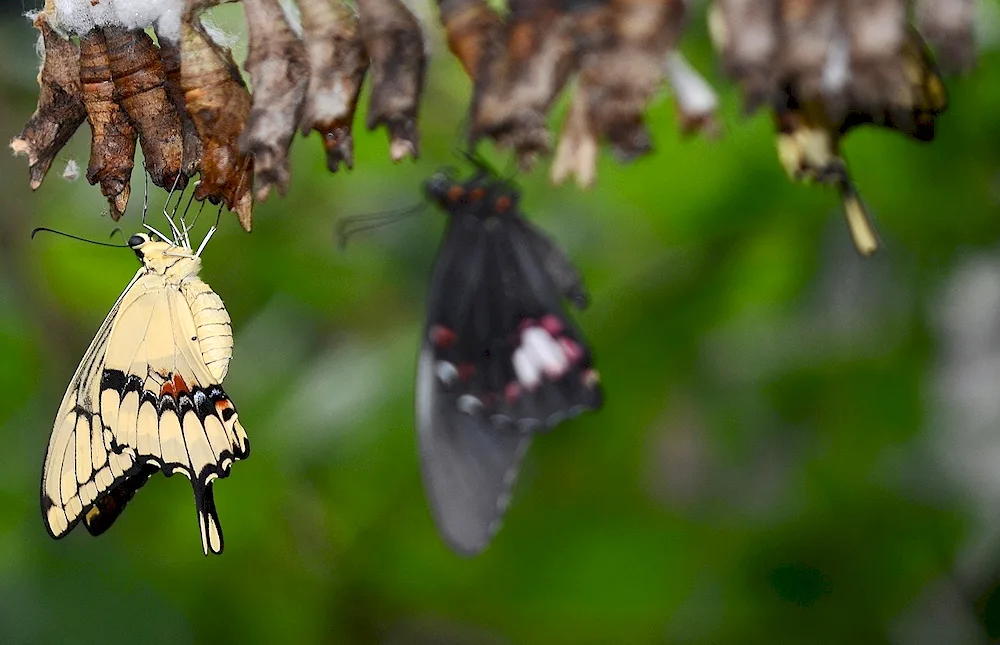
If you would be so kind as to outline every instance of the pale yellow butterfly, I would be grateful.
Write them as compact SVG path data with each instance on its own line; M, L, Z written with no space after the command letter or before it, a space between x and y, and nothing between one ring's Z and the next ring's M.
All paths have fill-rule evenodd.
M82 520L92 535L103 533L117 518L133 495L158 470L185 475L192 482L204 553L222 553L223 537L211 487L214 479L228 476L233 462L249 456L249 441L234 406L220 385L228 370L233 344L230 318L221 299L199 276L201 251L215 229L214 225L196 252L192 251L186 223L179 230L167 216L175 237L172 242L144 223L159 239L140 232L127 242L143 263L104 321L74 375L58 411L46 455L41 484L42 515L49 534L58 540Z

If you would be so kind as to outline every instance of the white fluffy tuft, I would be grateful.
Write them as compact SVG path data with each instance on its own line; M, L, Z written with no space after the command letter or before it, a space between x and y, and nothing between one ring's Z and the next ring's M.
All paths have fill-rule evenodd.
M238 42L238 35L234 34L230 34L225 31L212 22L208 17L203 15L200 19L206 34L214 43L224 48L230 49Z
M54 24L66 32L80 35L85 34L92 30L94 26L94 21L89 0L54 0L55 9Z
M119 24L115 9L115 3L111 0L83 0L91 5L91 14L95 26L100 27L104 27L115 26Z
M161 35L175 42L179 39L180 16L183 9L184 0L54 0L55 12L53 23L56 28L65 32L80 35L86 34L95 27L119 26L131 30L144 29L156 23Z
M158 36L175 43L180 40L180 28L181 16L183 9L183 0L161 0L162 10L158 17L156 26Z
M129 30L143 29L153 24L162 13L165 6L172 3L161 0L114 0L114 13L118 25Z

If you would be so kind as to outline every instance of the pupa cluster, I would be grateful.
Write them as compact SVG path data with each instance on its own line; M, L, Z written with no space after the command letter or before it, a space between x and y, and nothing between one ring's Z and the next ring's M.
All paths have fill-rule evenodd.
M290 179L288 153L296 131L321 133L330 170L353 165L352 121L365 74L372 76L372 96L368 111L368 128L387 127L393 160L418 156L417 111L424 78L425 47L419 22L400 0L362 0L356 12L340 0L298 0L302 24L292 24L278 0L244 0L249 40L245 64L252 92L228 46L202 21L202 13L222 0L50 0L32 18L42 37L43 63L38 78L40 89L37 109L11 145L14 152L28 156L31 186L37 190L61 148L86 119L91 126L91 151L86 177L107 196L111 216L117 220L126 209L137 144L141 147L150 181L167 190L183 189L192 177L199 175L194 198L224 205L236 213L243 228L250 231L254 199L265 200L273 187L283 194Z
M418 111L427 68L426 28L403 0L295 0L292 20L279 0L242 0L248 35L247 70L252 92L227 46L207 30L200 14L225 0L51 0L33 17L44 45L38 108L11 148L29 159L31 186L37 189L61 147L85 119L92 125L92 149L86 177L108 197L111 216L118 219L127 204L135 147L141 145L151 182L170 191L200 174L195 198L227 205L249 231L254 200L265 200L273 187L284 193L290 180L288 152L296 131L320 133L329 171L354 167L352 128L360 91L367 75L372 89L364 120L369 130L383 125L388 133L390 157L396 161L419 155ZM595 182L598 151L606 144L618 159L628 161L649 153L654 143L644 115L664 84L670 86L681 131L720 134L717 93L678 50L692 11L687 0L509 0L504 13L485 0L435 0L447 44L473 83L467 128L470 146L485 138L512 152L523 169L551 154L550 177L555 184L572 179L585 188ZM841 138L860 124L889 127L922 141L933 139L935 120L948 103L938 71L966 71L975 63L973 0L714 0L707 9L707 26L724 71L741 86L748 112L765 106L774 113L780 160L792 179L838 186L857 248L866 256L878 247L877 235L838 149ZM558 136L551 131L550 112L565 91L569 105Z

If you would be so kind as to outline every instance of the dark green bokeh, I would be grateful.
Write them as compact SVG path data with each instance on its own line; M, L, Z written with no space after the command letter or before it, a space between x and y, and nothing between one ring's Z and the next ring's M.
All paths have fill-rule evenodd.
M670 100L659 100L649 114L657 152L628 167L602 156L595 190L547 186L544 167L520 178L525 210L567 249L585 274L594 304L578 318L594 349L606 389L606 409L565 424L535 443L505 527L482 557L456 558L437 539L423 497L414 445L412 389L426 285L444 218L433 212L355 239L344 254L336 250L332 228L337 217L412 205L422 198L420 182L441 165L455 165L469 84L433 33L433 62L423 105L421 161L395 166L388 162L385 135L357 130L356 170L328 175L316 136L295 141L290 194L256 206L254 234L244 235L230 214L205 253L203 276L226 301L235 326L235 355L226 384L253 442L253 455L215 488L227 545L223 557L202 557L189 483L181 477L154 477L108 534L94 540L80 528L58 543L46 537L38 507L38 481L53 416L70 376L100 322L136 268L134 255L53 237L28 241L31 227L43 225L102 240L113 227L97 187L59 177L69 158L86 165L89 132L83 127L36 194L29 192L25 161L0 154L0 185L6 197L0 228L0 434L0 500L0 642L202 642L825 643L944 642L998 635L997 601L1000 477L993 489L971 475L971 463L991 463L961 441L947 376L966 367L949 353L954 282L973 263L1000 264L1000 52L984 52L977 73L949 82L952 102L933 145L914 144L895 133L864 129L845 142L851 168L878 221L886 250L865 263L854 254L833 191L790 185L776 160L768 117L740 118L736 94L717 79L702 25L695 21L684 50L724 90L725 139L715 143L678 137ZM28 22L11 14L0 26L0 125L9 138L19 132L36 99L34 35ZM137 227L143 185L136 172L126 234ZM238 13L226 6L219 20L238 25Z

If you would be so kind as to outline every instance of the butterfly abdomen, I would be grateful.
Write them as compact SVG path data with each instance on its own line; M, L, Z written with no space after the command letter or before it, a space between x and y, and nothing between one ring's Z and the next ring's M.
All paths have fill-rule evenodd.
M203 358L212 375L221 383L226 375L232 354L233 342L230 317L220 297L204 282L196 277L181 282L181 291L190 307L197 332L197 341Z

